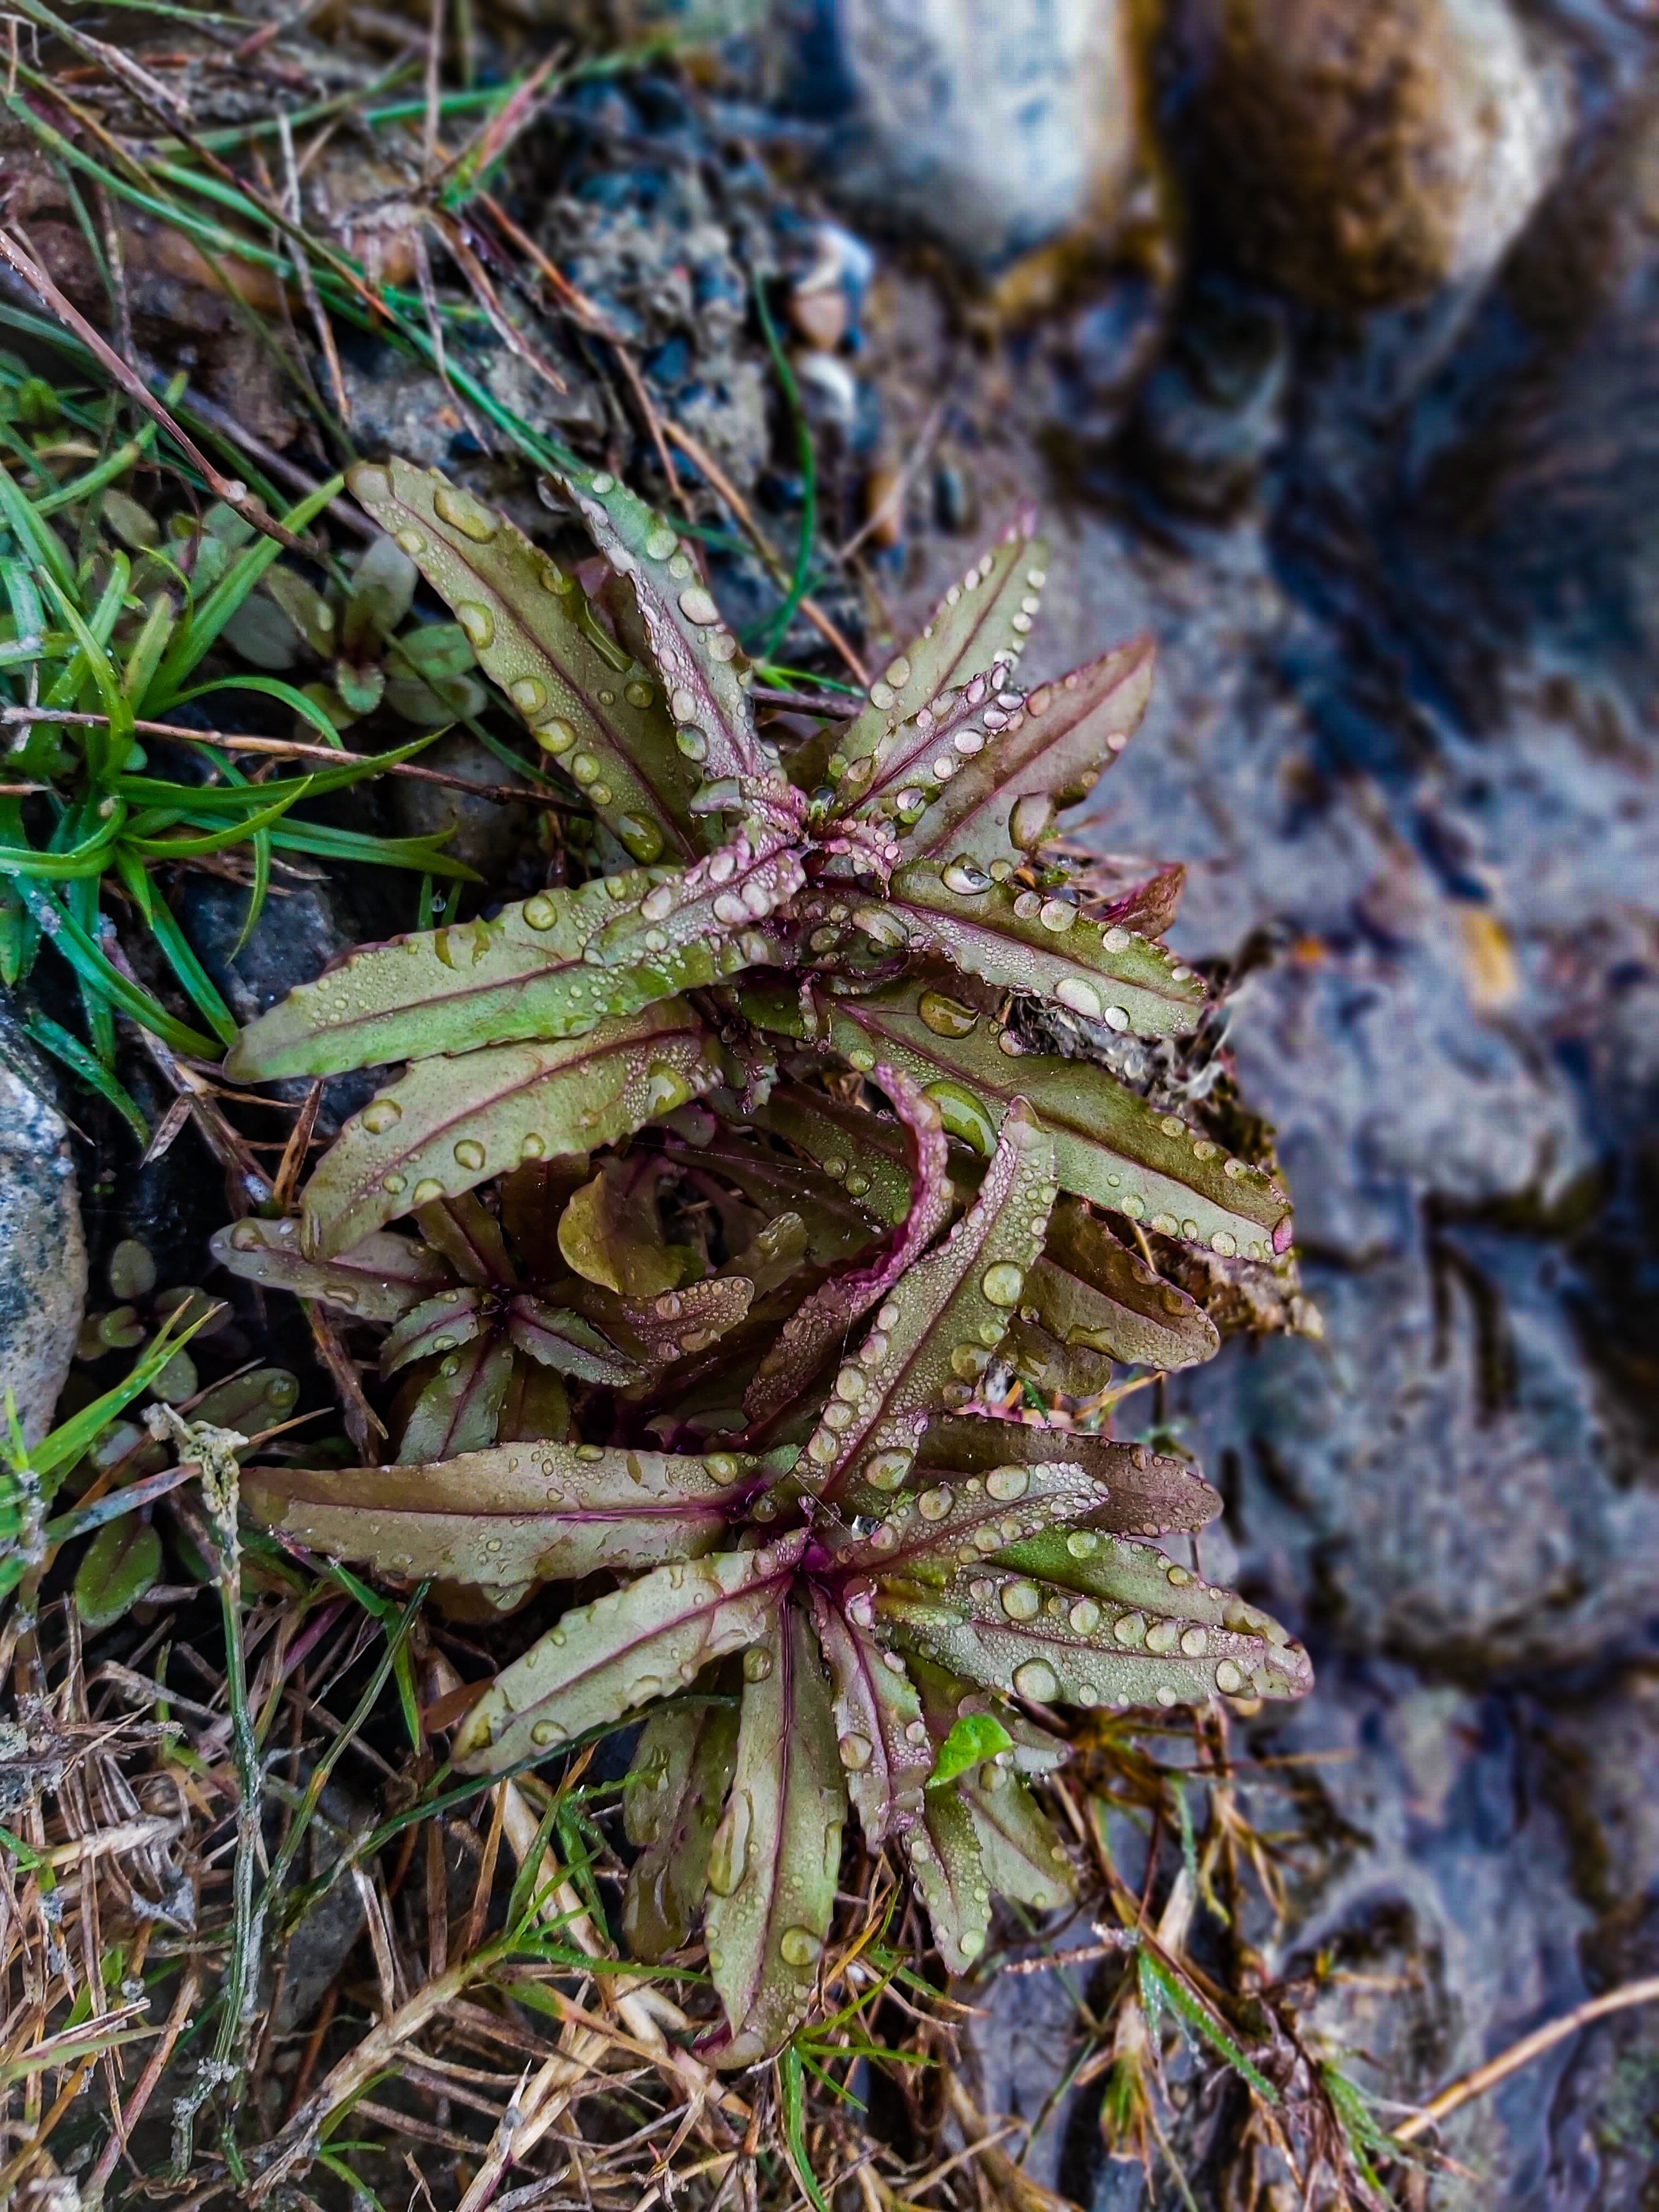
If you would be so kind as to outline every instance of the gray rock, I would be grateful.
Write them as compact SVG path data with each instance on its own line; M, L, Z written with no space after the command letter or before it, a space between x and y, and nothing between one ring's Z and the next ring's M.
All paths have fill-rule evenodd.
M0 1383L13 1393L26 1442L35 1443L50 1429L56 1401L69 1372L85 1306L88 1269L68 1126L50 1099L48 1080L10 1021L0 1015Z
M839 67L851 83L854 104L840 186L852 202L904 216L949 246L971 267L990 270L1079 222L1109 234L1122 222L1144 158L1138 38L1132 7L1115 0L842 0L830 13Z
M414 836L453 830L445 849L447 855L479 872L492 897L510 896L524 875L523 890L536 888L543 873L531 842L535 811L521 804L505 804L414 778L394 779L390 804L399 833ZM514 780L509 770L483 744L463 731L440 738L421 756L421 764L477 783L498 786Z
M1521 230L1551 180L1571 120L1564 71L1541 64L1506 0L1398 0L1384 8L1365 0L1195 0L1189 14L1203 81L1200 122L1210 143L1206 198L1255 273L1316 303L1344 309L1399 304L1489 274Z

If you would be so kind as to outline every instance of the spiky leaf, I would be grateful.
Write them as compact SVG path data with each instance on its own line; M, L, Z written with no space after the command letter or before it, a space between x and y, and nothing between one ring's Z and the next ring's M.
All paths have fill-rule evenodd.
M605 1566L623 1571L709 1553L721 1541L729 1516L761 1463L730 1454L702 1459L537 1443L472 1451L438 1463L337 1471L252 1467L243 1473L242 1495L251 1512L265 1524L314 1550L412 1579L428 1576L466 1585L516 1587L537 1579L575 1578Z
M1047 548L1031 535L1035 517L1024 512L998 544L975 562L960 580L950 587L923 630L889 665L871 689L868 706L837 738L831 769L842 805L866 799L877 782L887 781L892 755L905 752L908 730L921 715L936 720L944 695L965 689L977 678L1010 670L1023 651L1032 625L1046 566ZM991 681L983 696L994 696L998 685Z
M687 1942L705 1889L710 1848L732 1779L739 1721L734 1703L710 1701L687 1710L681 1708L653 1717L642 1732L624 1793L625 1826L629 1842L642 1848L629 1874L623 1902L622 1929L632 1956L654 1962Z
M635 860L650 863L668 852L690 856L702 847L687 806L700 775L676 744L662 684L633 664L587 611L580 588L505 517L433 471L395 461L353 468L347 481L361 504L388 531L456 612L483 671L509 696L545 750L570 773L598 814Z
M1004 1559L965 1570L939 1591L884 1583L876 1593L876 1612L902 1644L914 1644L933 1662L1043 1705L1058 1702L1121 1706L1201 1703L1217 1691L1278 1697L1302 1695L1310 1680L1305 1656L1295 1644L1274 1645L1263 1636L1206 1625L1182 1599L1193 1578L1178 1586L1165 1580L1156 1614L1142 1606L1099 1599L1011 1571Z
M672 999L574 1039L495 1047L461 1056L417 1061L349 1122L313 1177L306 1195L306 1242L325 1256L344 1249L398 1213L466 1190L526 1158L580 1152L617 1140L718 1079L711 1041L690 1006Z
M481 1332L443 1356L437 1373L425 1384L408 1419L399 1446L398 1461L405 1465L439 1461L485 1448L495 1442L514 1365L512 1345Z
M762 1638L776 1613L805 1542L799 1533L757 1551L726 1553L667 1565L567 1613L539 1642L496 1678L459 1728L453 1747L455 1763L464 1772L494 1772L586 1731L619 1720L629 1711L693 1679L706 1664Z
M724 2066L749 2065L775 2050L805 2016L816 1985L816 1970L833 1912L846 1802L830 1702L816 1638L804 1607L791 1602L775 1616L745 1658L743 1708L732 1783L709 1860L707 1932L710 1972L734 2031L718 2057Z
M999 989L1014 989L1046 998L1117 1030L1150 1036L1188 1035L1196 1026L1206 1002L1202 980L1166 949L1121 927L1104 928L1066 900L994 880L985 872L953 868L948 878L938 862L921 860L897 872L879 915L903 925L912 948L941 956Z

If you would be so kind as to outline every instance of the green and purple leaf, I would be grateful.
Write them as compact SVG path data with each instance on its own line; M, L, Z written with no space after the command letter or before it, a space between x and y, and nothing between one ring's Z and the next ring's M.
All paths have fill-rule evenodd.
M838 1371L830 1401L805 1445L805 1459L829 1498L848 1480L893 1488L908 1468L930 1416L948 1404L967 1401L1019 1300L1025 1273L1040 1253L1048 1212L1054 1198L1052 1145L1022 1100L1015 1100L1005 1115L1003 1129L975 1204L939 1248L912 1266L881 1306L857 1353Z
M702 848L688 805L702 773L677 744L665 689L607 636L573 580L501 514L432 471L395 459L386 465L361 465L348 473L349 488L453 608L483 669L514 702L544 750L564 768L599 816L635 859L649 864L665 854L689 858Z
M775 2052L805 2015L816 1989L817 1967L835 1904L846 1800L830 1698L816 1635L803 1604L790 1602L774 1615L745 1656L742 1713L731 1793L710 1853L706 1929L709 1967L732 2031L714 2055L723 2068L750 2064Z
M585 1152L617 1141L719 1079L713 1040L685 1001L671 1000L599 1027L586 1037L495 1047L460 1056L417 1061L349 1122L314 1174L305 1195L307 1248L325 1256L343 1250L393 1217L465 1191L529 1159Z
M866 1840L873 1847L910 1826L921 1814L922 1794L933 1768L934 1753L916 1692L899 1655L884 1648L821 1587L812 1592L815 1626L831 1675L838 1757Z
M675 1561L567 1613L532 1649L498 1675L462 1723L453 1743L453 1761L465 1772L494 1772L623 1718L627 1713L694 1680L703 1666L764 1638L778 1613L804 1546L804 1534L797 1533L761 1548Z
M939 994L918 978L858 997L837 997L823 1002L830 1045L857 1066L885 1059L900 1068L939 1103L948 1129L988 1154L1013 1097L1024 1096L1054 1143L1056 1177L1061 1188L1164 1233L1230 1256L1235 1254L1270 1260L1290 1247L1292 1224L1288 1197L1267 1173L1230 1157L1200 1130L1156 1108L1090 1060L1022 1053L993 1016L966 1008L945 1019L932 1001ZM785 1034L803 1035L805 1025L794 1001L750 990L745 1005Z
M243 1474L242 1495L250 1512L277 1533L317 1551L411 1579L427 1577L467 1585L513 1588L538 1579L574 1578L605 1567L625 1571L714 1551L759 1463L731 1455L700 1459L621 1449L604 1451L537 1442L473 1451L441 1462L338 1471L251 1467Z
M440 1257L422 1243L392 1231L377 1231L326 1261L309 1261L301 1251L300 1221L291 1218L269 1219L252 1217L216 1231L209 1243L214 1259L232 1273L266 1287L281 1288L370 1322L392 1322L448 1282L449 1272Z
M621 1913L623 1936L633 1957L655 1962L686 1944L704 1895L711 1844L732 1781L739 1719L734 1703L709 1701L690 1709L671 1709L651 1718L642 1731L624 1793L624 1823L629 1841L642 1849L629 1873Z

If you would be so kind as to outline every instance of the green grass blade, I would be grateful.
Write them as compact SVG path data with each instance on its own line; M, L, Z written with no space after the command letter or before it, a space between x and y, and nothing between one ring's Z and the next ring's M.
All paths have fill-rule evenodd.
M215 1060L221 1055L218 1043L173 1017L156 1000L119 972L88 932L46 887L21 878L17 886L42 931L82 980L111 1005L161 1038L177 1052Z
M25 1026L29 1036L79 1080L102 1097L125 1120L142 1148L148 1148L152 1133L144 1116L123 1085L76 1036L48 1017L35 1011L26 1018Z

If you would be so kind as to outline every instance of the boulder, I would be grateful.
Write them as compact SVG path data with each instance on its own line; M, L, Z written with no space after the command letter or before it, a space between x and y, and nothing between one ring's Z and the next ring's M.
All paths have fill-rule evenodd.
M44 1073L8 1024L0 1024L0 1385L12 1392L26 1442L35 1443L51 1428L56 1401L69 1372L84 1310L88 1282L87 1257L68 1126L51 1100Z
M1489 273L1524 225L1553 176L1571 119L1565 75L1540 60L1505 0L1194 0L1190 23L1201 77L1200 118L1207 155L1203 200L1256 274L1316 305L1342 310L1397 306Z

